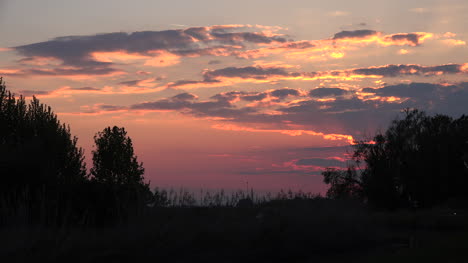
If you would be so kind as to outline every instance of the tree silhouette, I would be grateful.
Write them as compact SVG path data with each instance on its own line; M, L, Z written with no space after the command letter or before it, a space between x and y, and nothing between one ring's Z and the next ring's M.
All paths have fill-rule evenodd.
M328 198L339 199L347 198L358 199L362 197L362 183L356 170L352 165L345 170L341 170L334 168L327 168L322 174L324 177L324 183L331 185L326 194Z
M27 219L32 222L40 219L45 223L63 223L66 218L70 219L80 214L80 201L77 197L82 190L87 178L84 160L83 150L77 146L77 138L71 135L69 127L59 121L57 117L49 107L41 103L35 98L28 104L22 96L18 98L6 89L5 82L0 77L0 206L0 219L15 214L18 208L27 209L29 215Z
M18 99L8 90L0 77L0 169L2 177L2 185L12 188L17 187L41 188L45 185L49 187L62 187L86 180L86 170L84 160L83 150L77 146L77 138L72 136L69 127L61 123L49 107L41 103L34 96L29 106L21 95Z
M99 198L94 208L99 220L126 220L129 216L137 214L144 210L144 206L152 202L153 198L153 194L149 189L149 183L144 183L144 169L142 163L139 163L135 155L131 138L127 136L125 129L115 126L106 128L102 131L97 133L94 138L96 149L92 151L93 157L93 167L91 170L91 180L95 189L95 196Z
M336 191L336 189L346 189L355 180L362 189L362 196L372 204L378 207L393 208L404 206L413 206L428 207L454 200L468 200L468 193L465 188L468 183L468 168L466 164L468 148L468 117L464 115L457 119L442 115L429 116L422 111L405 109L403 119L395 119L384 133L379 133L371 140L361 141L356 144L353 157L357 167L363 166L353 180L332 180L328 170L323 173L325 183L332 185L330 191ZM340 178L345 178L342 173ZM340 173L335 171L335 175Z
M135 156L131 138L127 136L125 129L114 126L105 128L102 132L98 132L94 138L96 149L92 152L93 156L93 167L91 170L91 174L96 181L101 183L119 185L145 185L143 176L144 170L142 163L137 162L137 157Z

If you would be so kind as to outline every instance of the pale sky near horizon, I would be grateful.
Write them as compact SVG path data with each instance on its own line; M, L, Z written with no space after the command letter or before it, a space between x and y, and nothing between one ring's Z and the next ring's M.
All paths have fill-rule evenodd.
M126 127L135 144L135 150L146 169L146 177L154 186L200 188L243 188L248 180L250 186L262 191L275 191L288 188L323 193L325 189L320 173L325 167L344 167L348 158L345 150L353 139L360 139L382 129L405 107L419 108L432 113L450 114L455 117L468 112L468 30L468 2L462 0L378 1L243 0L231 1L200 0L196 1L120 1L0 0L0 73L10 90L29 97L34 94L53 108L63 122L68 123L86 151L88 168L93 134L107 126L117 125Z

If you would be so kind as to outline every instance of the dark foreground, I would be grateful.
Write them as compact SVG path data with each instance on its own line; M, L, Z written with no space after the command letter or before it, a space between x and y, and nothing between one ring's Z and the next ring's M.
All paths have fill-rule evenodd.
M291 200L266 203L255 207L235 208L231 207L197 208L154 208L144 217L132 219L130 223L111 227L39 227L9 226L0 230L0 257L2 262L257 262L468 262L468 215L461 211L441 208L424 211L372 212L355 202L324 200Z

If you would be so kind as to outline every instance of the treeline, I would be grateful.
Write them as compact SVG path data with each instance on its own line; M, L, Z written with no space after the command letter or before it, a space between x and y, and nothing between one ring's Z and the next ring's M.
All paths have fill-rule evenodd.
M93 153L93 166L88 174L84 161L83 149L77 146L77 138L71 135L69 127L61 123L51 109L34 97L28 104L23 97L16 98L7 88L0 77L0 223L27 221L21 223L60 224L104 224L109 222L126 220L129 215L136 215L142 211L148 202L152 202L153 195L143 177L144 169L134 154L132 143L124 128L109 127L97 133L94 139L96 147Z
M415 109L405 109L403 118L394 120L385 132L380 132L370 140L360 141L354 145L352 161L346 170L342 170L330 168L323 172L324 182L330 185L327 195L333 198L353 198L362 200L374 207L391 209L402 208L427 208L439 205L466 206L468 199L468 116L464 115L456 119L445 115L430 116L423 112Z

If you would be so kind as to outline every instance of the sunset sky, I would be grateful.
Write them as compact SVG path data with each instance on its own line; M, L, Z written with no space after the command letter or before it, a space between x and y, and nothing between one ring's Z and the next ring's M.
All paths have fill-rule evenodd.
M324 193L325 188L320 173L325 167L345 167L353 140L365 139L382 130L405 108L416 108L457 117L468 111L468 2L464 0L321 1L303 0L242 0L232 1L208 0L186 1L133 0L68 1L60 0L0 0L0 74L6 82L8 89L29 99L33 95L52 107L62 121L70 125L72 133L79 138L79 143L86 151L88 169L93 164L90 160L94 134L110 125L124 126L133 140L136 153L146 169L145 176L153 186L196 189L244 189L247 185L259 191L290 189Z

